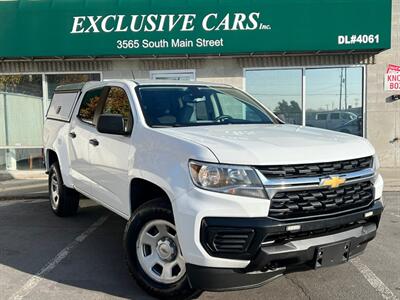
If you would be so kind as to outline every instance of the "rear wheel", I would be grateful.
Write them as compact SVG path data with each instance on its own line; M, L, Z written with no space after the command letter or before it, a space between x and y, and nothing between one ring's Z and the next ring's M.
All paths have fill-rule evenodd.
M125 253L129 269L132 275L141 287L150 294L157 297L165 299L185 299L192 298L200 294L199 292L191 288L188 281L185 262L181 250L174 222L173 214L167 199L155 199L144 204L135 212L126 226L124 239Z
M52 210L57 216L64 217L70 216L76 214L79 207L79 193L74 190L67 187L63 184L63 182L58 162L56 162L50 167L49 174L49 183L48 181L49 189L49 196L51 208Z

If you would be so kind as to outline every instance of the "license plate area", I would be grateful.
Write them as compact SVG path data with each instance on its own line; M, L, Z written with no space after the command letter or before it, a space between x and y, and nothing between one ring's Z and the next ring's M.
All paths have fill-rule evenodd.
M342 242L318 247L316 251L315 268L327 267L336 265L344 263L348 261L349 259L350 245L350 241L346 241Z

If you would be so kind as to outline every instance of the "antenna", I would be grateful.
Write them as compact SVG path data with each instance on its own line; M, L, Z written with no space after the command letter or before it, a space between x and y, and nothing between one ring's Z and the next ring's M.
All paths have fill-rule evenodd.
M131 71L132 79L135 80L135 76L133 70L129 70Z

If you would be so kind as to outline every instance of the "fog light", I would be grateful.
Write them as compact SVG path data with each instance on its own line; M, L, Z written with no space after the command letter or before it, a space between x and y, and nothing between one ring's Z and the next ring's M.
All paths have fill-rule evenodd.
M365 219L366 218L373 216L373 212L371 211L364 214Z
M301 225L290 225L286 227L286 231L296 231L301 229Z

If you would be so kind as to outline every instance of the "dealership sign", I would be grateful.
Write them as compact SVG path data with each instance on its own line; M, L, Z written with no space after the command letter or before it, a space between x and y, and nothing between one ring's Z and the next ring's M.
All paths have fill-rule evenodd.
M385 76L385 90L388 91L400 91L400 66L389 64L387 68Z
M285 1L265 0L240 1L234 0L167 0L94 1L76 0L19 0L15 1L0 1L0 18L2 22L0 29L0 57L92 56L118 56L232 54L278 52L351 51L378 51L390 48L391 16L391 0L371 0L367 1L355 0L289 0Z

